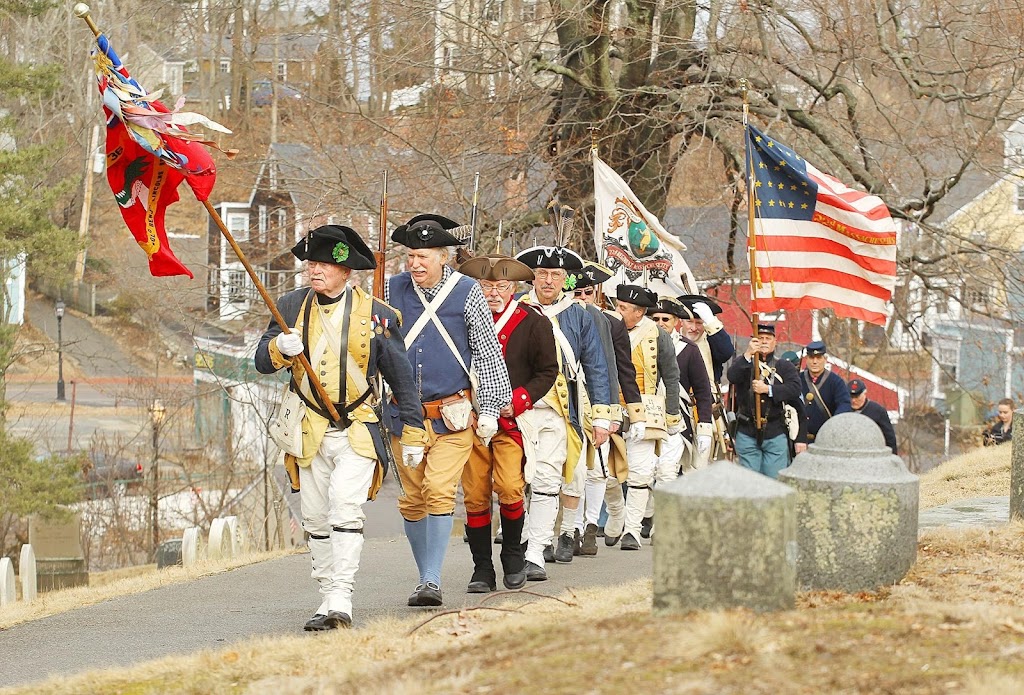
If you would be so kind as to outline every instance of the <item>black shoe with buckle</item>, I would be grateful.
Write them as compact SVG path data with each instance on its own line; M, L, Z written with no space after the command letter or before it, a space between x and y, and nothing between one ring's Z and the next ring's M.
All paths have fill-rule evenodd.
M347 628L351 627L352 619L347 613L331 610L333 611L329 611L323 622L326 629L330 630L342 628Z
M644 517L641 523L640 536L645 539L649 538L653 527L654 521L653 517Z
M528 581L545 581L548 579L545 568L541 567L534 563L528 561L525 566L525 574Z
M304 628L305 631L322 631L328 629L325 625L325 621L328 617L327 615L318 613L305 623Z
M616 545L621 537L621 534L616 536L611 536L606 533L604 537L604 542L607 547L612 547Z
M580 550L580 556L596 556L598 551L597 542L597 526L593 524L588 524L583 535Z
M640 542L636 539L632 533L627 533L622 537L620 549L626 551L633 551L640 550L641 546Z
M554 558L556 562L563 563L571 563L573 558L574 541L573 536L567 533L561 533L558 539L558 546L554 553Z
M410 596L408 605L422 607L434 607L442 605L442 595L439 586L433 582L427 582L417 586L416 590L412 596Z
M488 593L496 591L496 577L493 569L489 572L482 570L475 570L467 587L467 593L478 594Z

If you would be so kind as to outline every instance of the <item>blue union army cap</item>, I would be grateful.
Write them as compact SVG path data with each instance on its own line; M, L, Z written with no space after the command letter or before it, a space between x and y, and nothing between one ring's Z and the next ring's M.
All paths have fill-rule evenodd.
M806 346L805 353L808 356L823 355L827 353L826 344L822 341L813 341Z

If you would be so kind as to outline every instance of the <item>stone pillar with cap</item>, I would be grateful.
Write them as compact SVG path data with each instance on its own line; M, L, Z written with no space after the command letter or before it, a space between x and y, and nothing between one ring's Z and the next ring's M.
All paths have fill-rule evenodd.
M799 559L798 581L801 588L870 591L901 581L916 560L919 498L919 480L885 444L881 431L872 420L858 413L845 413L834 416L825 422L813 444L779 475L779 480L797 489Z
M1024 410L1018 410L1014 411L1011 445L1010 499L1009 512L1011 521L1024 521L1024 423Z
M655 610L682 613L697 610L745 607L758 611L786 610L794 607L796 586L796 493L787 486L728 461L721 461L655 488L655 505L658 511L657 539L654 545L653 604Z

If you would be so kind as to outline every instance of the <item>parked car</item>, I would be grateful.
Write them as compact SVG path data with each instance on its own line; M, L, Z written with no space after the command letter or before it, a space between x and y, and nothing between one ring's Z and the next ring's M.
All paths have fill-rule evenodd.
M250 97L252 105L257 106L266 106L271 104L273 99L273 84L268 80L258 80L251 83ZM303 96L300 91L283 83L278 83L277 90L279 102L290 100L300 100Z
M125 492L134 491L141 487L144 479L144 465L139 461L99 452L91 452L86 455L83 467L83 475L86 483L87 497L93 499L110 496L116 489Z

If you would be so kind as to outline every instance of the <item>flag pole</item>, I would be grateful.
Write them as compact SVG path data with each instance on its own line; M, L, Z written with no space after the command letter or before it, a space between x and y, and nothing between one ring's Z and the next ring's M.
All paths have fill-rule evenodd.
M255 271L216 210L208 200L201 201L239 259L273 317L285 334L291 333L289 326L278 310L275 303L268 293ZM341 422L341 417L321 383L311 376L315 373L304 353L300 353L297 357L300 363L310 377L309 381L325 404L329 414L335 422ZM75 15L84 20L96 37L102 33L90 16L90 7L84 3L77 3L73 9Z
M756 292L759 282L759 276L756 263L755 193L753 182L754 176L748 131L749 108L747 79L743 78L741 82L743 101L742 117L746 154L746 180L748 204L748 252L750 276L751 321L753 337L758 337L759 313L753 310ZM754 404L754 413L758 444L759 446L763 441L766 419L763 414L760 394L752 393ZM760 351L755 351L753 357L751 385L760 377Z
M590 134L592 161L598 154L599 149L598 144L598 138L599 128L595 125L591 125L588 129ZM596 262L603 265L601 255L602 247L597 244L597 235L598 221L596 218L596 185L595 187L595 217L594 221L595 241L595 250ZM604 287L603 283L598 283L595 287L595 304L600 308L604 308Z

